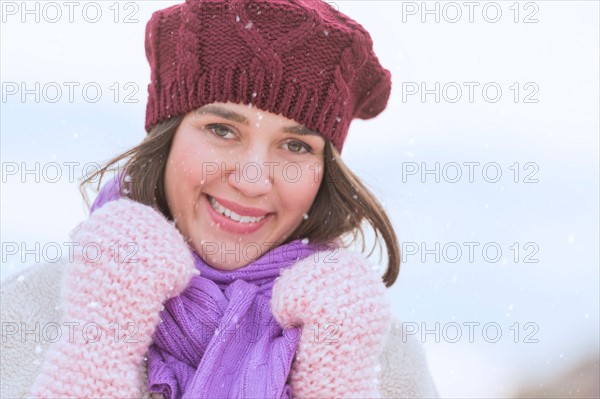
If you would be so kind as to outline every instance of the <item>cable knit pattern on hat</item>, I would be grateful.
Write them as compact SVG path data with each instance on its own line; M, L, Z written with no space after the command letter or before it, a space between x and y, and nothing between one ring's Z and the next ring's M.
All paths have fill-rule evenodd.
M385 288L381 279L361 255L342 248L337 252L320 252L315 255L318 259L310 257L297 263L294 267L283 271L273 290L271 303L274 317L282 325L297 324L304 325L295 360L292 365L291 382L294 397L305 398L325 397L332 398L369 398L380 397L378 390L379 356L383 349L383 344L390 325L391 313L389 304L385 297Z
M151 207L126 199L119 199L105 204L72 231L71 238L79 244L74 251L74 258L67 268L62 284L61 301L64 311L63 324L74 326L72 334L63 333L60 340L52 345L32 390L32 397L101 397L138 398L144 394L140 389L144 384L144 356L156 327L163 302L183 291L192 277L198 274L189 248L175 226Z
M325 136L341 151L351 120L355 118L368 119L376 116L385 109L391 90L391 73L380 64L374 52L370 35L362 26L321 0L235 0L225 1L203 0L188 0L184 3L155 12L147 25L145 47L151 71L145 125L147 131L160 122L215 102L229 102L251 104L261 109L292 119Z

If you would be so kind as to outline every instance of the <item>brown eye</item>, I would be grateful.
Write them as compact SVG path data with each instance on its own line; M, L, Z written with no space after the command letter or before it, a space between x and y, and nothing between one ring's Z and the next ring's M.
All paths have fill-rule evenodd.
M311 151L311 147L306 144L303 143L298 141L291 141L287 143L286 144L291 152L298 153L304 153L302 152L310 153Z
M211 124L206 126L206 128L212 132L215 135L222 138L226 138L227 134L234 134L231 129L230 130L227 126L220 124Z

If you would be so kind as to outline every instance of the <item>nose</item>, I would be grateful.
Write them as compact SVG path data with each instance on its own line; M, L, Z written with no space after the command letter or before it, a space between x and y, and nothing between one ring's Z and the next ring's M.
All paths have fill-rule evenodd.
M274 181L273 177L275 166L275 162L269 162L255 158L254 160L239 161L235 163L233 168L228 170L227 177L228 184L233 187L246 197L254 197L263 196L267 194L272 190Z

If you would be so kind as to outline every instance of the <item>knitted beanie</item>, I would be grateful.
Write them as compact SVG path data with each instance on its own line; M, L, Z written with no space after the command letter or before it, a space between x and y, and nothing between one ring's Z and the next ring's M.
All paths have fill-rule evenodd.
M287 117L325 136L341 151L352 118L371 119L385 109L391 90L391 73L381 66L374 52L371 37L361 25L320 0L186 0L186 2L155 12L146 26L146 53L151 69L145 128L148 132L158 123L171 117L178 116L213 102L228 102L251 104L260 109Z

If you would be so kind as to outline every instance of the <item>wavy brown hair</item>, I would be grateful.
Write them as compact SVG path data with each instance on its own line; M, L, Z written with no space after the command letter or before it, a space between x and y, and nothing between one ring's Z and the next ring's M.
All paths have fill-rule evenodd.
M375 235L375 242L367 256L371 256L377 244L381 248L381 238L385 242L388 260L387 268L382 278L387 287L391 286L398 277L400 265L400 252L397 238L390 220L380 203L361 181L341 160L339 153L330 141L325 138L323 181L309 212L310 217L302 222L296 230L282 244L298 239L307 238L314 243L331 243L341 237L352 236L349 242L344 244L345 248L357 241L360 233L362 246L361 251L365 253L365 237L363 229L363 221L370 225ZM117 169L120 162L126 161L122 168L124 172L118 175L127 182L120 181L121 195L153 207L172 220L166 199L164 179L167 160L175 133L185 115L181 115L162 122L153 128L139 145L111 159L101 168L85 178L79 186L85 201L89 205L86 190L97 178L98 184L95 190L99 190L101 181L107 172Z

